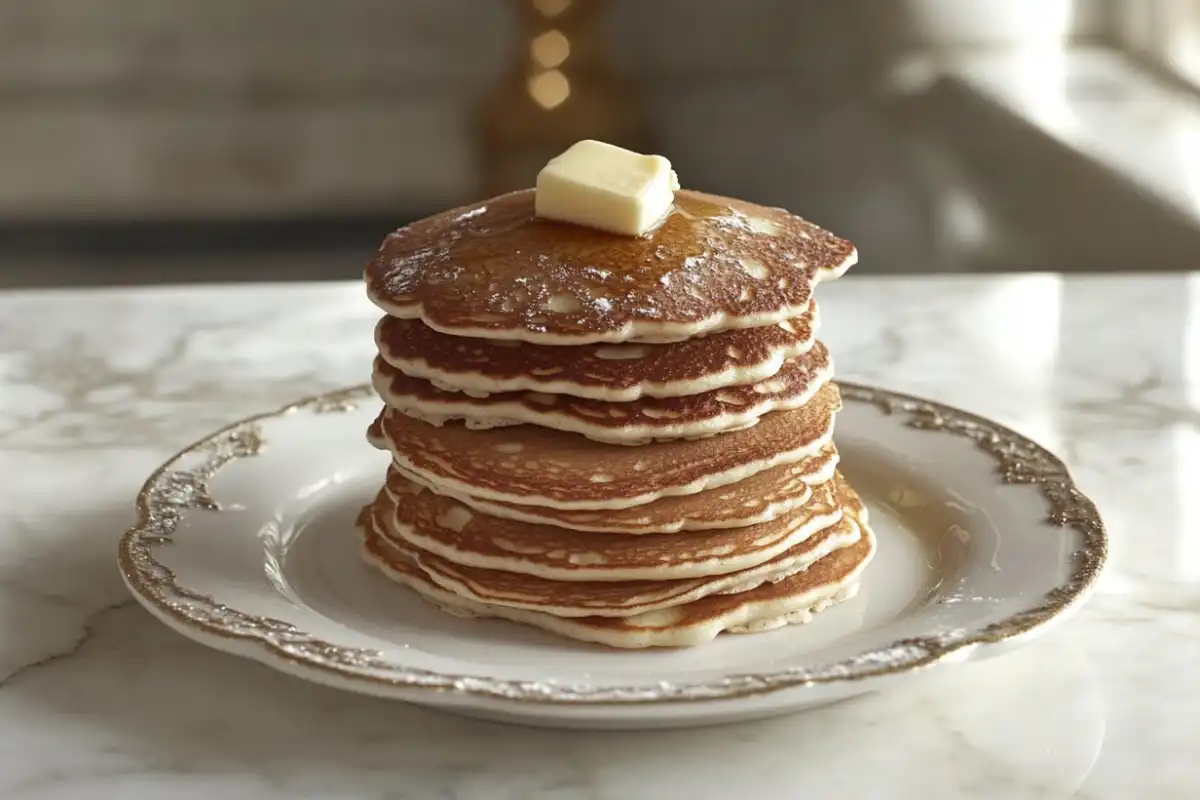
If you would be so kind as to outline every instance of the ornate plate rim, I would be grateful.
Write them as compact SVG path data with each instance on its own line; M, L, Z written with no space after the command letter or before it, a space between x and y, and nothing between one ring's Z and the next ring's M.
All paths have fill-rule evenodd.
M127 586L143 604L179 625L212 636L250 642L299 671L311 670L342 679L396 689L485 699L578 705L637 705L737 699L801 687L861 681L915 671L970 654L973 650L1022 637L1082 603L1089 595L1107 559L1108 537L1095 504L1078 489L1063 462L1043 447L1003 425L971 413L913 395L847 381L837 381L845 401L872 404L886 415L904 414L907 427L965 437L995 460L1001 483L1036 486L1049 506L1046 523L1078 532L1084 543L1071 554L1071 576L1044 596L1039 604L979 630L907 639L818 667L785 669L776 672L727 675L713 681L632 686L586 686L441 673L390 662L375 650L345 647L321 640L285 621L246 614L179 584L175 573L155 558L157 547L169 543L184 515L193 510L221 510L208 491L208 481L230 462L258 454L265 443L260 423L300 412L320 414L351 410L375 395L367 383L311 396L271 411L241 419L183 448L151 473L136 498L137 521L119 540L118 564ZM198 454L206 456L200 465L184 470L179 462Z

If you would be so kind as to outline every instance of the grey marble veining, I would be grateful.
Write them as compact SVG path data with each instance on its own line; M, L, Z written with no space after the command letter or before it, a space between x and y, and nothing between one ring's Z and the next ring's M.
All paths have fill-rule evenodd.
M995 660L932 672L927 680L799 716L710 730L621 734L566 733L501 727L323 689L202 648L168 631L129 601L115 570L115 541L132 519L131 501L144 475L174 450L221 423L323 389L366 379L375 312L355 284L0 293L0 796L7 798L470 798L551 800L653 798L1190 798L1199 795L1200 707L1200 395L1200 276L1072 278L1036 274L987 278L855 279L821 288L823 330L841 375L929 396L1005 422L1061 453L1112 529L1112 562L1096 596L1074 620L1024 649Z

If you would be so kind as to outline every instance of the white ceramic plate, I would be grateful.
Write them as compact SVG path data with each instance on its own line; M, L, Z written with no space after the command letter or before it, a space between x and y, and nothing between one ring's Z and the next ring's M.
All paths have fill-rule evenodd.
M811 623L762 634L721 636L711 644L679 651L614 651L573 642L502 621L458 619L437 610L361 562L352 524L357 510L373 496L383 478L387 456L368 447L363 436L379 405L366 386L324 395L233 425L188 448L151 475L138 499L139 523L120 541L120 568L135 597L164 623L194 640L330 686L498 719L574 727L666 727L741 720L783 713L870 691L929 667L1000 652L1059 620L1086 598L1106 557L1106 534L1093 504L1076 490L1061 462L1037 445L996 424L931 402L842 382L845 406L836 423L843 471L869 505L879 549L856 598L819 614Z

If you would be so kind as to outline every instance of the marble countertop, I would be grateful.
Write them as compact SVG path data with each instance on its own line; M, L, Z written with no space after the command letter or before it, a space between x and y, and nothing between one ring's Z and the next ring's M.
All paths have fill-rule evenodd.
M131 502L141 481L166 455L220 424L312 392L366 379L372 354L371 327L377 315L355 283L0 294L0 796L7 798L437 798L507 800L670 798L1190 798L1200 796L1200 358L1200 275L1076 278L1038 275L845 280L821 289L823 333L842 375L928 396L1002 421L1062 454L1112 530L1111 563L1097 594L1074 620L1004 658L951 668L933 679L801 715L739 726L679 732L572 733L503 727L319 688L193 644L163 627L129 599L115 570L116 539L133 518Z

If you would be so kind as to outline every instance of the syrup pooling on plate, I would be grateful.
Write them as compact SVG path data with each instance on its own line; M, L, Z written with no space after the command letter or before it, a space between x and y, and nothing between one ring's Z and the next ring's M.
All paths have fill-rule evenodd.
M443 332L487 338L520 339L544 344L629 341L681 341L702 333L772 324L800 314L808 307L815 282L838 275L852 264L857 254L851 244L786 211L685 190L676 194L676 207L663 224L643 237L627 237L534 217L534 193L525 190L417 222L390 235L365 271L369 296L391 315L418 319Z

